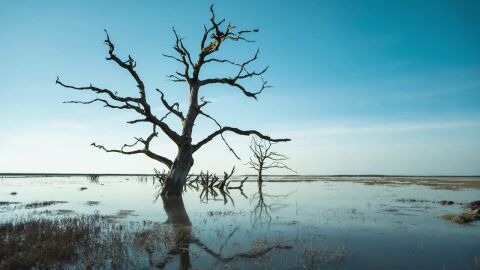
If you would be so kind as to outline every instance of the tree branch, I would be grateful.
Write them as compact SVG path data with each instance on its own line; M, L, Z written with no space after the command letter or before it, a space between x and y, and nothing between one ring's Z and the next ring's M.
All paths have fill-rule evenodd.
M292 140L287 138L281 139L274 139L266 135L261 134L259 131L253 130L241 130L237 128L231 127L225 126L227 127L223 127L209 135L209 136L199 142L193 146L194 152L201 148L204 145L210 141L217 136L222 134L227 131L235 133L241 135L247 136L251 135L255 135L265 140L273 142L286 142Z
M129 54L129 60L124 62L117 57L114 52L114 45L111 41L107 31L105 29L106 37L105 43L109 46L109 56L105 59L115 61L119 66L129 71L129 72L137 83L137 87L139 88L141 97L139 99L139 103L141 103L144 108L143 113L149 121L159 126L166 135L174 141L177 145L181 143L181 137L174 131L165 123L158 119L151 111L150 105L147 103L146 98L145 87L143 82L137 73L134 69L136 67L136 63Z
M250 97L257 99L257 95L262 93L264 89L269 88L272 86L268 85L268 81L264 81L262 77L262 84L260 88L257 92L253 92L249 91L242 85L236 82L236 79L228 78L215 78L213 79L207 79L200 82L201 85L212 84L216 83L221 84L227 84L229 85L237 88L243 92L245 96Z
M232 154L239 160L241 160L241 159L234 150L228 143L224 137L223 134L220 134L221 137L226 146L227 146ZM209 115L200 110L199 109L199 113L204 116L210 119L221 129L222 127L216 119L215 119ZM233 172L232 173L233 175Z
M179 104L177 103L175 103L171 105L165 100L163 92L157 88L156 91L160 93L161 97L161 101L164 106L171 112L177 116L183 121L185 120L185 117L184 117L182 112L180 111L179 110ZM174 108L176 107L177 109Z
M103 99L97 98L89 101L65 101L62 103L69 104L85 104L83 105L91 104L95 102L100 102L104 103L104 107L112 108L117 109L132 109L136 110L139 109L138 107L131 105L127 103L125 105L119 106L110 104L109 102Z
M172 29L176 39L175 44L173 48L180 56L180 58L170 55L163 54L165 57L173 59L183 64L185 67L184 73L180 75L185 78L185 82L186 80L190 85L191 83L191 79L189 75L189 73L190 67L194 68L194 64L191 58L191 56L189 52L185 47L183 43L183 39L179 37L174 27ZM176 81L183 81L183 79L180 79Z
M105 29L106 37L105 43L109 48L107 60L112 60L120 66L128 71L135 80L140 93L140 98L126 97L117 96L117 93L107 89L102 89L91 85L87 87L77 87L65 84L60 81L58 77L57 78L56 83L66 88L69 88L77 90L89 90L99 94L106 94L113 100L124 103L124 106L109 105L105 100L98 99L98 101L105 103L106 107L116 108L118 109L123 108L133 109L138 113L145 116L145 120L152 123L157 126L173 141L178 145L182 143L182 137L170 128L167 124L163 122L164 118L158 119L152 112L146 98L145 87L143 82L135 70L136 63L130 55L129 56L127 61L123 61L114 53L115 47L111 41L108 33ZM81 102L70 102L68 103L89 104L88 102L83 103ZM140 121L135 120L128 123L135 123ZM135 106L130 103L135 103L139 105Z
M102 150L109 153L113 152L114 153L119 153L128 155L137 154L144 154L164 164L169 168L172 166L173 162L167 158L152 152L149 148L150 144L154 137L157 137L158 133L157 133L154 124L153 128L153 132L148 136L146 140L141 138L135 138L135 142L131 144L125 144L119 149L108 149L102 145L99 145L94 142L91 145ZM145 146L141 149L131 150L126 150L126 148L130 148L135 146L139 143L141 143Z
M249 72L246 68L248 65L257 59L259 53L258 49L254 56L248 60L240 64L234 62L229 60L223 59L224 60L214 58L210 59L204 61L204 63L213 62L224 63L228 63L240 67L239 71L234 77L216 78L205 79L200 81L199 84L201 86L211 84L227 84L231 86L235 87L241 90L246 96L255 98L259 94L265 89L271 87L268 83L268 81L264 81L261 76L268 70L268 66L259 72L255 71ZM262 80L262 84L260 90L256 92L247 91L245 87L237 81L248 78L257 77L255 76L260 76Z
M77 87L65 84L64 83L60 81L59 77L57 75L56 83L66 88L68 88L78 90L89 90L94 92L98 94L106 94L113 100L120 102L131 102L140 103L140 99L139 98L125 97L118 96L117 93L112 91L108 89L103 89L96 87L91 84L89 86L85 87Z
M134 69L136 67L136 63L130 55L129 54L128 59L127 61L123 61L119 58L117 56L114 52L115 47L114 46L114 45L111 41L108 33L106 29L104 29L104 30L106 34L105 44L109 47L109 56L105 58L107 59L105 60L112 60L115 62L121 67L125 69L129 72L136 82L141 96L141 100L145 100L146 99L145 88L143 81L142 81L137 73Z

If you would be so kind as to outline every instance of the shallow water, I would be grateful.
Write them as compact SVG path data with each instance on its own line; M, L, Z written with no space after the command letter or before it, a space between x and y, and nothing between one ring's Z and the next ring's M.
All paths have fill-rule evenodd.
M242 192L233 188L227 197L209 195L209 201L200 198L200 191L188 190L183 197L187 218L192 223L191 232L196 240L183 246L189 253L188 263L194 268L205 269L217 268L244 269L476 269L480 266L480 221L463 226L441 219L444 214L460 214L465 208L460 204L480 199L480 189L470 188L440 188L436 185L411 184L414 179L403 185L401 177L378 185L360 181L356 178L332 178L308 177L306 182L265 182L260 191L256 183L246 182ZM95 182L86 177L68 177L0 178L0 202L18 202L18 204L0 204L0 221L24 215L65 215L88 214L98 212L105 215L116 215L116 222L142 221L147 220L165 222L168 218L162 199L155 200L156 189L152 177L137 177L133 176L111 177L102 176ZM176 269L185 264L185 257L177 256L165 262L164 269ZM275 243L281 243L290 249L273 249L260 256L250 256L255 251L259 251ZM26 208L25 204L44 201L62 201L66 202L35 208ZM298 180L299 177L275 177L270 180ZM450 200L457 203L446 206L436 203L441 200ZM424 202L405 201L401 199L420 199ZM175 226L171 211L168 221ZM429 177L428 181L440 181ZM376 180L366 177L361 180ZM149 267L146 261L143 267ZM232 186L239 184L233 181Z

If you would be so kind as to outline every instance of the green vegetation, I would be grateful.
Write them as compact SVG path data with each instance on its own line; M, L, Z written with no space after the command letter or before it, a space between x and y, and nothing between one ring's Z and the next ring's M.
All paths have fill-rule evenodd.
M476 220L480 220L480 216L477 215L472 212L466 212L464 213L460 214L462 215L449 214L442 216L443 219L452 221L459 224L464 224L472 222Z

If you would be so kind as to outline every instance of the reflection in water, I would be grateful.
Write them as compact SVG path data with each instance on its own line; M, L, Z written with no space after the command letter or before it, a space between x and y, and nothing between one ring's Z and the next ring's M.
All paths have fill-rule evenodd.
M252 204L255 201L255 205L251 213L251 218L253 226L260 224L265 224L270 225L272 219L271 212L289 206L286 204L280 202L285 199L292 194L297 191L290 192L286 194L280 195L274 195L268 194L263 192L263 185L260 183L258 183L258 192L253 195L251 199ZM267 203L264 198L268 198L271 202Z
M169 262L173 258L178 255L180 263L179 269L190 269L191 265L189 248L192 237L192 228L190 220L184 206L182 197L176 196L172 196L168 197L162 196L162 199L167 217L166 223L170 224L173 230L175 241L175 245L167 254L167 255L163 261L157 264L158 267L163 269Z
M168 252L166 257L160 262L155 265L162 270L177 256L179 257L179 269L191 269L190 250L190 244L194 245L210 256L215 259L217 263L226 263L238 259L254 259L263 256L269 252L278 249L290 249L290 246L279 243L261 248L255 248L246 252L242 252L229 256L221 256L222 251L232 237L237 231L239 227L238 226L228 235L223 243L220 247L218 252L202 242L199 238L195 237L192 232L192 225L184 205L182 197L169 197L161 196L167 217L166 223L172 227L174 236L175 244Z
M230 173L224 172L223 180L219 178L216 174L207 172L205 173L202 171L196 178L191 181L189 181L186 187L193 188L197 191L201 188L200 198L202 202L207 202L211 199L216 200L223 200L225 205L230 201L234 207L234 202L230 194L230 190L235 189L239 190L242 196L247 197L243 192L243 188L244 182L249 178L246 177L240 182L238 186L230 186L231 182L230 179L233 175L235 171L235 167L233 167ZM217 199L220 195L222 199Z
M286 182L266 181L264 186L258 186L256 182L246 182L243 189L249 199L244 199L239 191L230 188L229 193L235 203L225 203L217 188L217 199L209 192L209 203L201 203L199 196L204 187L198 182L198 191L193 188L183 194L183 199L158 199L157 203L152 203L152 177L127 179L123 176L101 176L100 184L91 183L87 176L57 177L4 178L0 182L0 221L9 222L20 218L27 220L49 219L72 222L86 215L98 220L93 226L100 226L101 238L91 237L93 253L80 252L91 259L81 257L67 267L84 269L83 265L93 261L103 270L103 262L110 264L109 258L121 258L125 269L149 269L153 268L176 269L196 268L209 269L306 269L474 269L479 257L480 222L473 222L468 225L460 225L441 219L444 215L462 213L465 207L457 203L449 205L436 203L440 200L467 202L478 200L478 189L465 187L480 184L480 178L450 180L443 178L422 179L400 178L333 179L320 177L304 177L309 181L298 181L298 177L273 177L265 180L282 180ZM38 208L25 207L47 201L66 202ZM235 178L230 186L238 187L241 178ZM280 245L274 243L291 244L292 250ZM33 251L47 254L32 244ZM419 184L404 184L405 181L420 181ZM78 241L79 246L91 243ZM86 191L80 192L80 187L88 187ZM298 192L289 196L293 190ZM126 215L134 211L135 215Z
M224 205L231 203L234 207L234 201L230 194L230 190L238 190L244 198L248 198L243 191L244 182L249 178L247 177L241 180L237 186L230 186L232 181L230 179L233 175L235 171L235 167L233 167L230 173L225 172L222 180L215 173L211 173L208 171L205 172L201 171L197 176L191 175L188 176L186 185L184 187L184 192L190 190L200 192L200 200L206 203L210 200L217 201L223 201ZM166 176L165 172L160 172L155 170L156 174L154 181L157 191L155 200L162 196L161 191L163 190L163 186L165 182Z
M256 203L253 209L251 217L252 217L252 222L254 225L260 223L264 222L268 224L270 224L272 218L270 213L271 209L270 206L265 203L264 197L262 189L262 185L260 182L258 185L258 192L253 195L251 201L256 201Z
M87 178L89 179L90 183L97 183L95 184L99 183L99 180L100 176L95 174L90 174L92 175L88 175Z

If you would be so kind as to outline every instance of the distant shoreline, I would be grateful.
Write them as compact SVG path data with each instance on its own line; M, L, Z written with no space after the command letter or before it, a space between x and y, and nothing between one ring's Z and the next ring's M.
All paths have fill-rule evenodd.
M349 174L327 175L303 175L297 174L299 175L265 175L263 176L270 177L333 177L345 178L350 177L446 177L444 178L453 177L470 177L475 178L480 177L480 175L398 175L392 174L393 175L378 174ZM93 176L91 175L100 176L155 176L155 174L143 174L121 173L0 173L0 177L11 176L49 177L63 177L86 176ZM245 176L254 177L257 175L250 174L237 175L240 176Z

